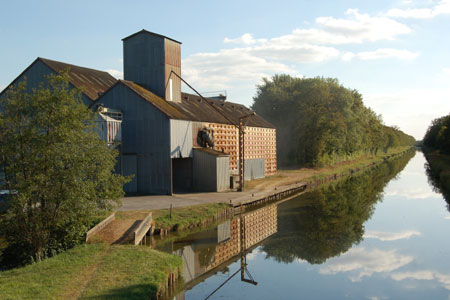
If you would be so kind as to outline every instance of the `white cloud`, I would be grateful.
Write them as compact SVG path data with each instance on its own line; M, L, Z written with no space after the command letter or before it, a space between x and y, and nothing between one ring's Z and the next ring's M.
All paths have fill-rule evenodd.
M381 48L374 51L370 51L360 52L356 55L359 59L364 60L384 59L387 58L396 58L400 59L411 60L419 56L419 53L406 50L401 50L389 48Z
M344 53L341 57L343 61L350 61L355 58L362 60L369 60L382 59L393 58L406 60L410 60L414 59L419 56L419 52L413 52L406 50L402 50L390 48L380 48L373 51L365 51L357 53L349 52Z
M252 54L250 49L242 48L228 49L222 50L216 53L198 53L190 56L182 61L183 68L182 73L184 78L189 82L200 89L227 89L231 87L235 88L240 85L254 86L263 77L269 77L276 73L284 73L294 75L299 75L294 69L283 63L275 61L270 61L262 57L258 56Z
M439 3L432 7L422 8L415 8L401 9L395 8L388 11L386 15L390 17L405 18L428 19L433 18L437 16L446 14L450 14L450 0L443 0L439 2Z
M320 17L315 20L318 28L296 29L289 34L271 38L255 38L251 33L246 33L236 38L225 38L223 43L241 45L234 48L220 50L216 52L192 54L183 60L183 75L188 81L201 89L207 90L236 88L245 86L252 87L264 77L269 77L276 73L285 73L295 76L301 76L291 64L321 62L340 57L344 60L350 61L355 55L361 59L371 59L391 57L404 58L413 58L415 54L406 50L382 49L370 52L355 54L348 52L343 54L337 49L328 45L357 44L369 41L391 40L402 34L411 32L410 28L405 25L386 17L378 17L360 13L354 9L348 9L346 18Z
M408 239L414 236L419 236L422 234L419 232L414 230L410 230L399 232L389 232L377 231L369 230L364 233L364 238L373 238L378 239L382 241L393 241L403 239Z
M347 52L342 55L342 60L345 61L351 61L356 55L352 52Z
M444 219L450 220L450 216L445 216Z
M320 17L316 19L316 22L324 27L324 30L330 34L334 34L341 38L344 43L360 43L365 41L392 40L399 35L409 33L412 31L408 26L386 17L371 16L367 14L360 14L357 9L348 9L346 13L350 17L347 19L341 19L330 17Z
M446 76L450 76L450 68L443 68L442 70L442 74L444 74Z
M386 196L401 196L410 199L425 199L432 198L441 197L441 194L435 192L430 188L427 185L426 188L407 188L403 187L403 188L392 189L385 193Z
M111 75L117 79L123 79L123 72L118 70L112 69L107 69L106 72L107 72Z
M331 47L327 47L307 44L299 45L278 45L273 44L269 45L265 45L256 47L248 50L248 52L257 57L264 57L270 59L281 61L287 61L296 63L300 63L321 62L339 56L339 50Z
M251 252L246 255L246 260L249 261L254 260L262 253L260 249L261 248L256 248L258 249L255 249Z
M364 103L378 113L383 115L383 119L387 125L397 125L405 132L412 135L418 140L422 139L427 128L433 119L441 116L446 113L450 112L450 101L448 101L450 93L450 88L442 89L429 89L412 88L405 90L400 90L392 93L366 94L364 98Z
M366 276L370 276L375 273L391 272L408 264L413 261L413 257L397 254L395 250L386 251L378 249L368 250L364 248L355 248L350 250L346 253L339 257L333 258L328 261L325 266L319 269L319 273L324 274L335 274L343 272L355 272L358 274L349 276L351 281L359 281Z
M232 43L237 44L252 45L258 43L263 43L267 41L266 39L254 39L252 35L248 33L246 33L241 36L241 37L233 39L226 38L224 39L224 43Z
M425 280L430 280L434 279L434 273L431 271L424 270L426 271L405 272L391 274L391 278L396 281L401 281L406 279Z
M423 270L421 271L409 272L405 272L395 273L391 275L391 278L396 281L409 280L437 280L445 289L450 290L450 275L428 270Z
M386 17L374 17L367 14L361 14L355 9L349 9L346 13L349 18L320 17L316 19L316 24L321 28L300 29L296 29L290 34L270 39L268 43L279 45L292 45L305 44L328 45L353 44L360 44L367 41L372 42L382 40L393 40L399 35L411 33L411 29L407 26L399 22Z

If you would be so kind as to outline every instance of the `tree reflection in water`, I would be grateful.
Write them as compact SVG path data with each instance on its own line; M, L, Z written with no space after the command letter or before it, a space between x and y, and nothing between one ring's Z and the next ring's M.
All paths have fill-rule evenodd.
M446 179L441 179L439 175L440 171L441 171L440 168L435 167L434 170L431 166L429 161L427 161L425 165L426 175L427 173L428 182L432 187L435 192L442 194L447 204L447 209L450 213L450 186L446 186L445 181ZM448 182L450 182L450 180L449 181L447 178Z
M311 264L322 264L328 259L346 252L354 245L359 243L363 239L364 231L364 224L372 215L375 208L375 204L383 199L383 191L388 182L394 178L406 165L415 154L415 150L411 151L399 158L380 164L376 168L350 178L304 194L295 199L283 203L278 206L278 232L269 239L265 241L262 247L268 258L272 257L279 262L290 263L297 259L305 260Z

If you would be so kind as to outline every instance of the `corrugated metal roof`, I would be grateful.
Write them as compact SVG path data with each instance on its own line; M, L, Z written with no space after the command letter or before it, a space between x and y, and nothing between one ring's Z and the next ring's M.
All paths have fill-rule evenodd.
M118 81L113 76L106 72L82 67L65 63L39 57L38 59L55 71L59 73L67 69L69 70L69 80L72 85L79 89L89 98L93 101L97 100L99 97L99 95L103 93Z
M209 104L198 96L190 94L182 93L182 103L167 101L137 84L133 82L125 80L118 80L125 85L145 100L151 103L162 112L172 119L206 122L210 122L235 125L238 125L240 117L250 115L253 111L241 104L223 101L209 98L205 98ZM275 128L275 126L257 114L248 118L246 125L249 126L269 128ZM232 124L229 120L233 121Z
M189 117L189 120L205 122L209 122L231 124L230 120L236 125L238 125L240 117L247 116L253 112L252 110L241 104L209 98L205 98L209 103L206 102L198 96L186 93L182 93L182 102L180 103L172 102L170 103L178 108ZM275 128L275 126L257 114L248 118L246 124L248 126L270 128Z
M144 29L142 29L142 30L133 34L122 39L122 41L124 41L139 34L144 33L159 37L168 39L177 43L182 44L182 43L169 37L163 35L148 31Z
M230 154L225 153L208 148L198 147L194 147L193 150L201 151L209 154L212 155L221 157L222 156L230 156Z
M142 98L152 104L158 109L169 117L169 118L174 119L189 120L185 114L175 107L169 102L156 95L144 88L133 82L125 80L119 80L119 82L123 84L133 91Z
M151 103L170 118L175 119L205 122L210 122L235 125L238 125L240 117L249 115L252 111L244 105L210 98L205 98L209 104L198 96L192 94L182 93L182 102L180 103L165 100L133 82L124 80L117 80L113 76L106 72L65 63L39 57L36 59L41 61L53 70L59 73L69 68L69 80L72 85L81 90L88 97L93 101L95 101L108 90L118 83L122 83L133 91L145 100ZM248 118L246 125L249 126L269 128L275 128L275 126L257 114Z

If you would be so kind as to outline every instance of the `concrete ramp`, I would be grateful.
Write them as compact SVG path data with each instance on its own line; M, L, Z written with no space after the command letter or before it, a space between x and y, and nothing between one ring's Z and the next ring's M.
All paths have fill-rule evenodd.
M89 240L91 243L98 242L104 242L110 244L134 244L135 237L134 233L136 230L149 213L138 213L128 214L124 216L119 213L116 213L116 218L103 228L92 236Z

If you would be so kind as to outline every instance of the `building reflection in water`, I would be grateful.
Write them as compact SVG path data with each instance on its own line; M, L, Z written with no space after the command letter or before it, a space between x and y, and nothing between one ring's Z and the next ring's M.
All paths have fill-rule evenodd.
M246 254L266 238L277 232L277 205L273 204L249 212L243 213L218 225L214 230L205 231L175 240L170 246L173 253L183 258L183 269L182 274L185 284L185 289L189 289L204 280L213 275L218 271L224 270L228 270L228 266L241 258L241 268L232 274L218 289L234 276L240 273L242 280L248 283L256 284L246 266ZM185 299L184 294L184 290L173 298L179 300Z

